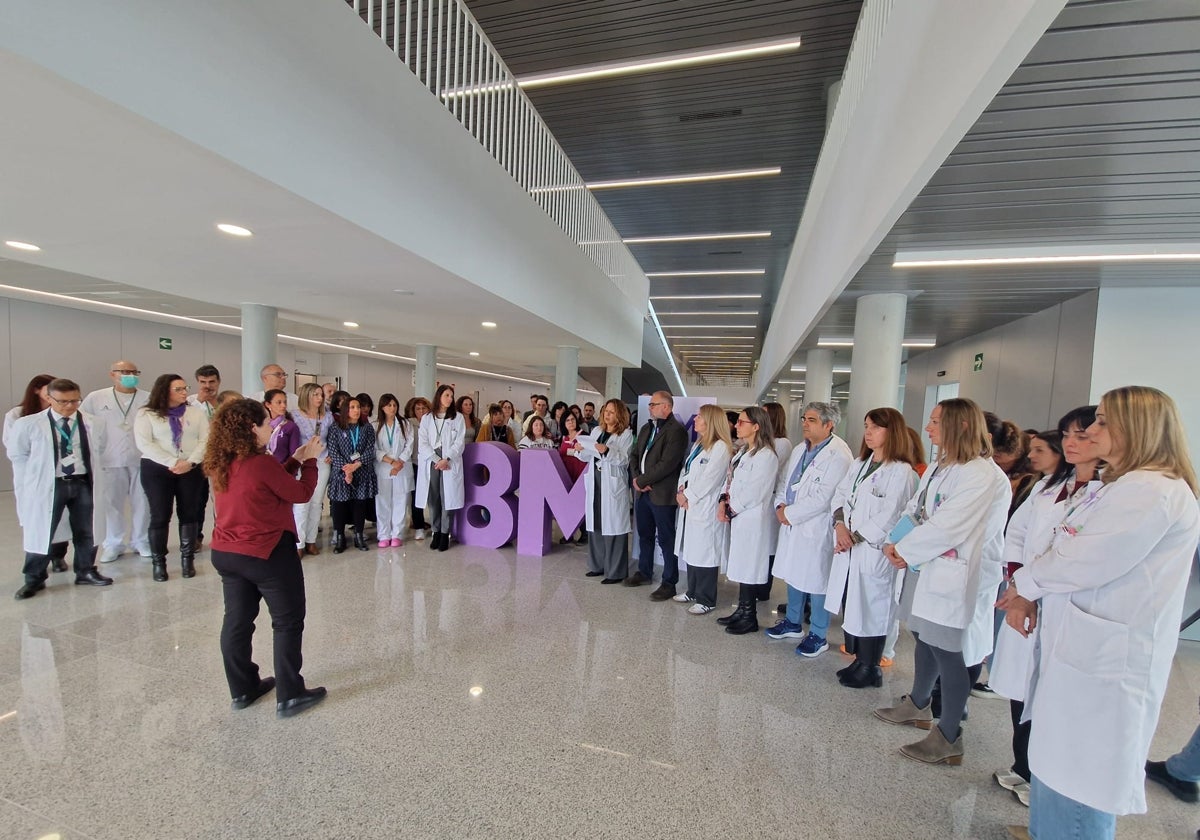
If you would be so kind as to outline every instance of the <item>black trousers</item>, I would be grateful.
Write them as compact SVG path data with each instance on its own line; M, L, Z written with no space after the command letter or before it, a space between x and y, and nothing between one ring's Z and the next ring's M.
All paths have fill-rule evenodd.
M356 532L362 532L365 526L365 519L368 505L374 506L373 500L366 500L357 499L345 501L331 501L330 506L333 529L334 534L343 534L346 526L350 524Z
M51 535L56 530L63 514L67 513L75 549L74 570L77 576L95 568L95 549L93 529L93 497L91 483L85 475L71 478L56 478L50 525ZM55 546L47 546L48 553L26 553L22 572L27 583L46 581L51 553L65 558L65 550L60 555Z
M149 529L168 529L174 508L181 525L202 523L207 499L207 480L200 467L193 467L189 472L179 475L171 472L168 468L147 459L141 459L140 464L141 483L147 497L150 511Z
M297 556L295 533L284 532L268 559L217 550L212 551L211 562L222 578L225 610L220 639L221 652L231 696L235 698L252 692L260 683L259 669L252 659L252 640L261 600L266 600L273 630L274 664L277 701L282 702L299 696L306 690L301 671L302 663L302 639L306 609L305 589L301 562Z
M1013 729L1012 746L1015 761L1011 767L1012 772L1020 776L1027 782L1031 782L1031 773L1028 762L1028 751L1032 722L1021 723L1021 719L1024 709L1024 703L1019 701L1010 701L1010 712Z

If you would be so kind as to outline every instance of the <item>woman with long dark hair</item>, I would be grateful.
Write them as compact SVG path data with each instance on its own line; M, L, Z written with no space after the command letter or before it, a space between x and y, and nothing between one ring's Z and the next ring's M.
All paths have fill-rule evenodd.
M342 553L346 550L345 527L350 523L353 528L355 548L364 551L368 550L364 532L367 507L372 504L377 491L377 479L374 466L376 457L375 433L356 398L351 398L328 431L326 443L331 461L330 479L327 487L333 528L333 553Z
M416 488L420 456L419 449L420 445L419 430L422 418L431 410L432 406L428 399L421 397L412 397L405 405L403 416L413 431L414 437L414 449L410 467L412 479L410 494L410 519L414 541L421 541L425 539L428 528L423 509L416 505Z
M475 440L478 433L480 423L476 413L476 408L474 400L470 395L464 395L456 400L456 412L462 417L468 441Z
M156 379L146 405L140 409L134 424L135 441L141 454L140 477L150 507L150 520L148 532L154 581L167 581L166 560L169 527L173 507L178 515L182 577L189 578L195 576L194 557L198 547L197 538L203 519L206 496L206 478L199 466L203 460L208 434L208 419L204 410L187 402L188 390L187 380L176 374L163 374Z
M225 608L220 644L233 710L244 709L275 688L279 718L292 716L322 701L327 691L322 687L307 689L301 674L303 633L306 605L302 564L296 552L293 507L305 503L313 493L317 480L317 458L323 447L318 437L309 438L283 465L264 451L273 433L265 407L253 399L239 399L222 406L214 416L203 464L214 489L216 518L212 542L212 564L221 576ZM266 601L273 629L274 676L262 679L252 657L252 639L261 599Z
M467 441L464 422L455 409L453 385L442 384L436 390L433 402L433 410L422 418L418 434L419 466L416 499L417 505L427 510L433 531L431 549L444 551L448 549L452 512L463 507L465 493L462 455Z
M400 406L397 398L391 392L380 396L376 430L376 466L378 489L375 506L378 544L380 548L401 546L404 533L409 490L411 485L411 473L408 467L414 448L415 434L405 419L399 416Z

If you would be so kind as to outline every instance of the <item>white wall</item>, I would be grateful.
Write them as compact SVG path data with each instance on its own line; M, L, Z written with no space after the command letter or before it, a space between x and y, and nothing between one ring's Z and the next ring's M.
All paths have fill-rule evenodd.
M194 385L193 373L201 364L213 364L222 372L224 388L240 388L240 335L177 326L0 296L0 349L7 353L0 361L0 392L4 411L19 401L30 378L43 372L76 380L84 393L110 385L109 372L113 360L128 359L142 369L142 386L148 389L158 375L176 372ZM413 395L413 365L351 354L320 354L309 348L279 342L277 361L287 372L321 373L322 379L341 375L343 388L353 393L366 392L376 397L390 391L403 403ZM482 411L489 402L510 399L520 413L528 408L530 392L549 393L547 387L474 374L439 369L438 380L454 383L459 394L478 392ZM11 466L6 458L0 458L0 491L12 490ZM577 391L577 402L603 402L595 392ZM172 350L159 350L159 338L171 338ZM242 390L258 390L259 382Z
M1193 343L1200 311L1200 288L1113 288L1100 290L1095 322L1095 347L1091 370L1090 393L1093 403L1108 389L1129 385L1143 385L1155 387L1169 394L1179 406L1187 429L1193 460L1200 455L1200 390L1197 386L1196 355Z
M1097 292L1090 292L1035 314L963 340L910 357L907 366L903 410L907 423L921 430L926 422L926 389L958 381L960 396L971 400L1024 428L1051 429L1062 415L1075 406L1087 404L1091 388L1093 339L1096 325ZM983 352L983 370L973 370L975 355Z

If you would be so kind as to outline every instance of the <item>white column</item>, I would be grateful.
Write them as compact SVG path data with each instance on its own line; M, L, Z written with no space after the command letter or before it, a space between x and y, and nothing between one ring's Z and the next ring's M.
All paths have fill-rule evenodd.
M832 394L833 368L833 350L825 348L809 349L806 356L805 373L804 402L829 402Z
M847 442L855 452L861 440L863 418L868 410L879 407L896 407L897 403L907 300L906 295L895 293L865 295L857 300L851 368L850 394L846 411Z
M553 385L553 395L552 402L561 401L569 405L575 402L578 380L579 348L575 346L558 346L557 351L557 360Z
M265 365L277 363L277 311L275 307L260 304L244 303L241 307L241 324L242 328L241 345L241 388L244 395L262 390L261 370ZM292 372L288 370L290 386Z
M429 400L433 399L436 388L436 369L437 347L433 345L418 344L416 348L417 352L415 369L416 381L414 395L423 397Z
M610 399L616 399L620 400L622 398L623 368L619 366L607 366L606 370L604 394L605 400Z

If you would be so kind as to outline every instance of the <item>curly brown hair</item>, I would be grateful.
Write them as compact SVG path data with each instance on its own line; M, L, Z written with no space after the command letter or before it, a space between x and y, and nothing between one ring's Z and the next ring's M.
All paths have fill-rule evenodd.
M256 455L264 451L254 432L254 428L260 425L267 417L267 411L262 403L255 400L242 398L223 404L211 421L207 446L203 463L204 470L211 480L214 492L224 492L227 488L229 468L235 460Z

